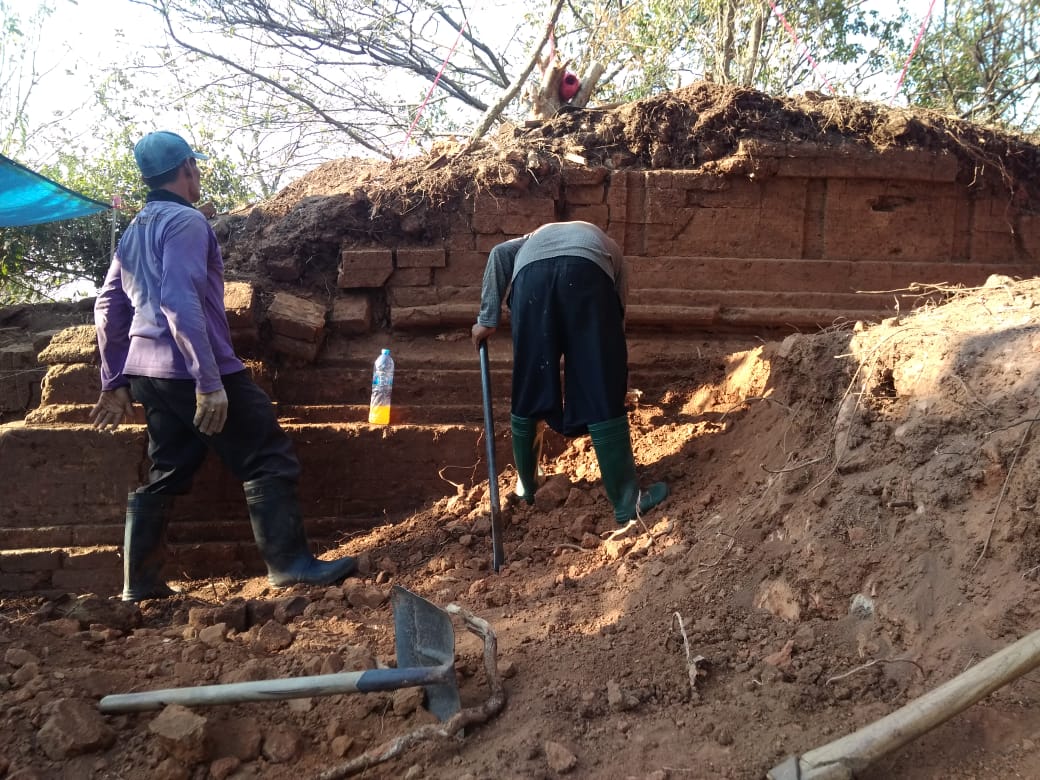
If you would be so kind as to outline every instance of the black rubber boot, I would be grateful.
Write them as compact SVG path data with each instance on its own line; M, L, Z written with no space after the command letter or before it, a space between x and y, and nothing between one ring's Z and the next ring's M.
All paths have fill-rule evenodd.
M267 566L269 583L278 588L298 583L313 585L326 585L335 583L356 572L357 563L355 558L348 556L327 562L318 559L310 553L293 483L282 478L270 477L244 482L244 488L254 537Z
M165 532L167 524L166 511L169 500L167 496L133 492L128 495L124 539L124 586L122 596L123 601L135 602L143 600L168 597L177 593L162 579L161 572L166 559Z
M511 427L513 454L518 476L518 483L514 491L515 495L530 504L534 504L534 496L539 484L540 469L539 463L542 450L543 430L537 420L511 415Z
M600 423L590 424L588 428L600 468L606 494L614 507L615 520L621 525L660 504L668 494L667 484L663 482L653 483L645 492L639 489L629 425L627 416L622 416Z

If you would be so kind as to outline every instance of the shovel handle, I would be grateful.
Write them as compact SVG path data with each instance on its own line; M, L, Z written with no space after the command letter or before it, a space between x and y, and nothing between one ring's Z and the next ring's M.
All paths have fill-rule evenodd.
M491 533L494 571L498 572L504 561L504 554L502 542L502 535L495 449L494 421L492 407L491 386L487 339L480 342L478 349L480 358L486 447L489 475L489 489L491 509Z
M851 734L801 755L791 757L767 773L768 780L842 780L856 776L877 759L909 742L959 713L997 689L1040 666L1040 630L1037 630L924 695L881 719Z
M450 664L433 667L393 668L269 680L168 689L137 693L108 695L102 698L99 704L100 711L106 713L134 712L160 709L169 704L192 706L289 699L350 693L364 693L450 682L454 682L454 666Z

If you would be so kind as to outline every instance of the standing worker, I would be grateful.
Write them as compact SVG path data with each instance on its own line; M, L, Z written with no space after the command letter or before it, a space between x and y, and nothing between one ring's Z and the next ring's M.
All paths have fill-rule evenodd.
M200 174L195 160L209 158L196 152L179 135L163 131L148 134L134 146L135 161L149 190L146 204L122 236L94 308L101 360L101 396L89 415L95 428L112 431L133 414L133 399L144 405L151 465L148 483L129 494L125 525L123 601L136 601L173 595L161 573L165 555L166 508L171 496L186 494L210 446L243 484L253 533L268 570L269 582L278 587L299 583L322 585L340 581L358 568L354 557L321 562L310 553L296 497L300 466L291 441L279 425L270 399L254 382L233 349L224 306L223 262L217 240L205 216L191 205L201 199Z
M645 491L639 490L625 401L628 375L623 316L627 289L621 248L598 227L585 221L548 223L526 236L498 244L491 250L483 279L480 311L470 336L477 347L497 330L502 302L508 287L513 346L511 421L512 442L519 483L516 493L529 503L533 503L541 445L539 422L543 420L560 434L570 437L590 433L606 492L618 523L624 523L659 504L669 494L665 482L654 483ZM565 381L561 385L560 356L564 358Z

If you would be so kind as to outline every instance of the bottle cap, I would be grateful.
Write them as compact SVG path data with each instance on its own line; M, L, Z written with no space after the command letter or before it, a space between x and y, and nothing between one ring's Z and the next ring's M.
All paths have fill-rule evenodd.
M390 349L386 348L382 349L382 354L385 355L389 355L390 353Z

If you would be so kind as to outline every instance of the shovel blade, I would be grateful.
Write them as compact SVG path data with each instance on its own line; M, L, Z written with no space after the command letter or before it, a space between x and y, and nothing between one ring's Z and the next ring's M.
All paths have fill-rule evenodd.
M423 685L427 698L427 708L443 723L461 710L461 706L454 667L455 656L454 652L455 640L454 628L449 615L443 610L423 598L396 584L391 591L391 602L394 620L396 655L398 667L445 667L447 671L445 682Z

